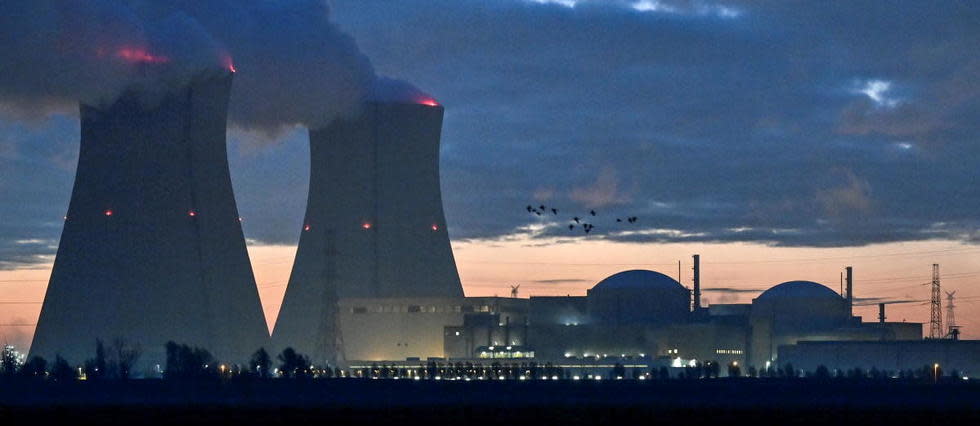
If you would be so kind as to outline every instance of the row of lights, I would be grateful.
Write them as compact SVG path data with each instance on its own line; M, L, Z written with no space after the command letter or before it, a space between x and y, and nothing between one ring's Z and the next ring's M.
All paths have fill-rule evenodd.
M109 217L114 216L115 213L113 209L109 208L104 210L103 213L104 216ZM198 214L196 210L192 209L187 211L187 215L190 217L196 217ZM243 217L238 217L238 222L243 222ZM68 216L67 215L63 216L63 220L68 220Z

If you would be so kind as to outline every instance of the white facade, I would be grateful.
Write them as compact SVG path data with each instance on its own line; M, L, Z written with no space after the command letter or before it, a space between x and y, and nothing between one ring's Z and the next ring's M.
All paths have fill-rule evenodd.
M443 111L441 106L398 103L368 103L356 119L335 121L327 127L310 131L311 157L310 193L296 258L273 336L275 350L291 347L319 362L336 364L343 337L338 334L336 307L340 298L462 297L463 293L449 241L442 205L439 176L439 149Z
M57 255L30 354L52 359L57 354L77 365L94 356L96 338L110 344L118 338L140 347L142 354L134 373L139 374L165 363L164 344L170 340L207 349L222 363L244 363L257 348L268 345L268 333L246 248L231 183L226 154L226 111L233 75L223 72L201 77L161 99L149 103L133 91L106 107L81 106L81 145L75 183Z

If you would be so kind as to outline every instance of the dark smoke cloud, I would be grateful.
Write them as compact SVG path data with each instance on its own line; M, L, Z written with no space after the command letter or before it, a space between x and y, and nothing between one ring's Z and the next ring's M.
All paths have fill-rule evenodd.
M176 85L205 70L234 69L238 71L232 97L230 120L239 127L271 133L293 125L320 126L339 116L355 113L363 100L417 101L428 97L410 84L376 76L370 61L359 49L354 40L332 23L329 6L322 0L182 0L166 1L140 0L101 0L81 2L68 0L11 0L0 5L0 62L5 66L0 76L0 103L5 111L34 116L74 110L77 102L102 103L112 100L128 87L153 92Z

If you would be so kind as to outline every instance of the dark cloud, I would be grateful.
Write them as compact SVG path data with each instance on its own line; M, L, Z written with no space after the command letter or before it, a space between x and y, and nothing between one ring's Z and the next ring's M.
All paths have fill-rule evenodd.
M442 150L442 188L452 238L456 240L496 238L517 233L565 241L586 236L567 229L567 218L594 208L600 213L588 238L628 242L757 242L774 245L832 247L927 239L980 240L980 187L974 183L980 162L980 84L980 63L971 54L980 43L980 5L970 2L911 2L661 1L637 8L638 1L585 1L572 8L554 2L451 0L400 2L375 0L336 0L331 3L335 30L350 35L378 74L396 76L428 89L447 107ZM304 133L295 131L268 149L252 149L249 135L235 133L231 147L234 181L248 237L265 242L295 243L305 203L308 160ZM71 179L44 178L62 190L56 198L26 197L40 207L63 206ZM561 208L560 218L528 216L523 206L533 202ZM265 70L261 55L245 52L240 66ZM628 215L640 217L637 225L618 225L614 218ZM12 183L31 187L37 184L37 172ZM274 32L282 24L272 21L255 34ZM246 80L242 70L235 85Z
M113 101L122 91L136 87L142 92L160 93L203 73L238 69L229 117L234 125L275 135L293 125L321 126L340 116L354 114L364 100L416 101L426 95L410 84L376 75L369 59L359 49L355 41L334 24L327 2L320 0L176 0L163 2L152 0L11 0L0 3L0 61L5 67L0 76L0 103L5 111L34 116L75 110L77 103L99 104Z

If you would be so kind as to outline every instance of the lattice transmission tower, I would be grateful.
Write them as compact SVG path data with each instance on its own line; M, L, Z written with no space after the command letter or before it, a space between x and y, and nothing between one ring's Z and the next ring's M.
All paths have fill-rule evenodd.
M954 305L954 296L956 291L951 292L945 292L947 296L947 302L946 309L947 309L945 322L948 330L947 335L950 338L954 338L955 334L955 330L957 329L955 318Z
M945 335L945 331L942 326L941 297L942 294L940 282L939 268L939 264L933 264L933 275L931 289L931 307L930 330L930 338L935 339L941 338Z

